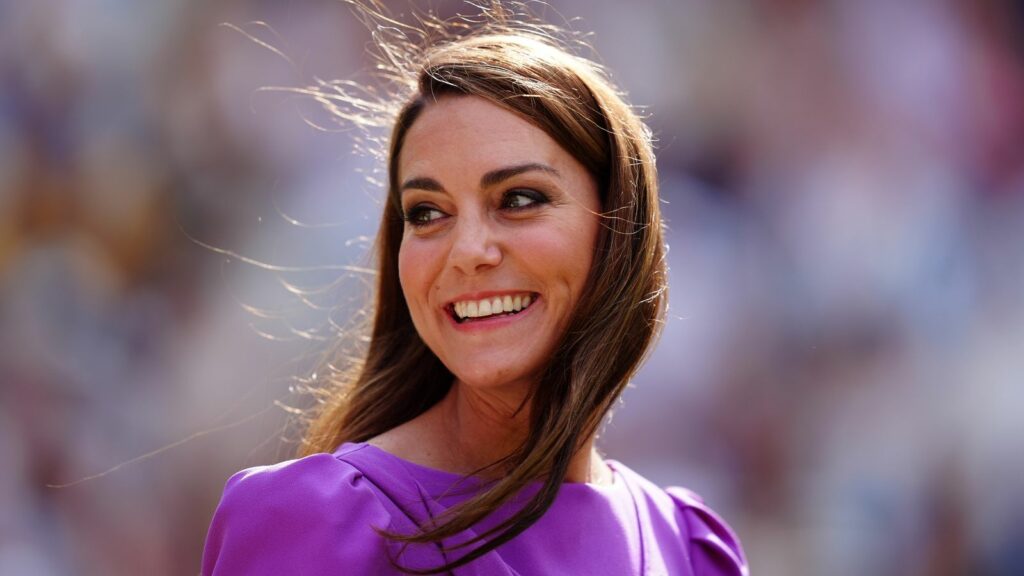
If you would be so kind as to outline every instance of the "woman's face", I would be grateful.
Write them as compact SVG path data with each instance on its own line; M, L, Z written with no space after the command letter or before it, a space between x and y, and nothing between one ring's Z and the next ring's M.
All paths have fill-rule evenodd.
M405 222L399 257L399 279L414 323L419 335L459 381L477 388L526 387L546 365L580 296L591 266L598 231L600 206L596 183L586 169L544 132L518 116L476 96L448 96L428 105L407 132L398 165L398 183Z

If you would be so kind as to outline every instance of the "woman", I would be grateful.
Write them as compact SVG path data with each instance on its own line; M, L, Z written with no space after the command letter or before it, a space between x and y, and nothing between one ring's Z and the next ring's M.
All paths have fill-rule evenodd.
M665 273L655 167L649 132L593 62L574 56L536 28L492 21L473 32L431 43L415 52L384 51L413 81L413 91L394 121L387 160L388 193L377 244L379 270L373 326L365 359L327 391L297 460L243 471L229 480L208 534L202 574L747 574L746 563L735 536L691 493L681 489L660 490L621 464L602 459L593 446L597 428L637 368L658 330L665 308Z

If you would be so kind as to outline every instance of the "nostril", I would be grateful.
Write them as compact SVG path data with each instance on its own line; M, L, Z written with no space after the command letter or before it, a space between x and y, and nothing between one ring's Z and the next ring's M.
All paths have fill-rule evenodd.
M500 264L503 258L502 251L491 231L482 225L475 226L462 224L463 229L459 231L450 248L449 259L453 267L459 269L465 273L472 273L484 269L490 268Z

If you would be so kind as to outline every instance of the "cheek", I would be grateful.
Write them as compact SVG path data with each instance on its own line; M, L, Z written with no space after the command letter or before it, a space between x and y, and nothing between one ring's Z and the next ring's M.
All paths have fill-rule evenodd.
M590 213L580 214L576 226L570 236L573 241L569 246L569 259L573 264L571 281L574 291L578 293L584 286L592 268L599 231L599 221L596 215Z
M555 230L549 229L545 232L538 231L522 236L517 245L524 260L533 264L534 273L552 284L556 294L560 294L563 302L573 308L577 302L588 278L593 262L598 230L597 218L587 214L585 217L573 219L572 224Z
M574 254L572 261L577 264L572 269L571 283L574 299L574 303L579 300L579 297L585 285L594 263L594 252L596 244L596 234L586 237L587 241L582 239L574 248Z
M418 311L428 307L430 295L435 286L438 275L438 263L442 258L438 248L434 242L413 238L404 239L399 249L398 262L398 269L399 281L407 304L415 318Z
M418 287L422 282L422 268L416 265L417 261L417 249L404 239L399 249L398 262L398 271L400 284L407 303L411 310L415 308L416 295L418 292Z

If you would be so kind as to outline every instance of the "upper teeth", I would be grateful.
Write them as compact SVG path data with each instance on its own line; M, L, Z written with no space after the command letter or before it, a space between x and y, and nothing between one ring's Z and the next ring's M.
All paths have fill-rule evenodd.
M476 318L522 310L529 306L532 299L530 294L521 294L519 295L507 295L470 301L462 301L454 303L453 307L456 314L459 318Z

